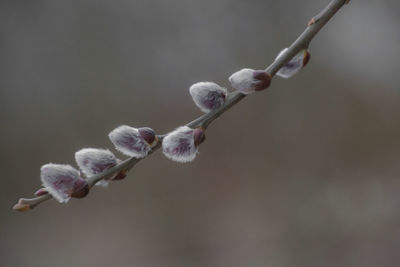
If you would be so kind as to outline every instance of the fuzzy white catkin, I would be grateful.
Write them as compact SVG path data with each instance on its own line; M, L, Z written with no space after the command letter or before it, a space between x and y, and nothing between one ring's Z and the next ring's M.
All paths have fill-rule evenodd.
M195 103L200 109L202 111L206 113L211 111L220 107L224 104L227 93L226 87L224 88L215 83L211 82L199 82L192 85L189 89L191 95Z
M300 71L300 69L304 66L303 62L304 62L305 53L307 53L307 50L302 50L297 54L275 74L278 76L286 79L290 78ZM288 48L284 48L277 56L275 60L276 60L280 57L286 52Z
M164 138L162 142L162 147L164 155L168 158L174 161L179 162L190 162L194 160L198 152L198 150L195 145L194 140L194 130L186 126L182 126L171 132L166 136Z
M122 125L110 132L109 137L112 143L114 144L115 148L125 155L130 157L141 158L145 157L151 149L150 145L140 136L138 129L126 125Z
M41 180L43 185L46 189L58 202L63 203L67 203L70 198L70 194L72 191L76 180L80 179L79 172L78 170L69 165L55 164L49 163L41 167Z
M118 160L112 152L107 149L85 148L80 150L75 153L75 159L79 167L82 172L86 177L90 177L100 173L116 165ZM109 182L113 177L108 178L110 179L103 179L95 184L103 187L108 186Z
M254 78L254 69L244 68L232 74L229 78L229 80L233 88L237 90L246 95L255 92L255 88L254 86L255 82L257 82Z

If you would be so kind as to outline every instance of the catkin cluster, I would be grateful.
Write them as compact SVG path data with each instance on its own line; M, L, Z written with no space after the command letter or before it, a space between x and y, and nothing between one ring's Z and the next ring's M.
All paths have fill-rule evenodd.
M78 198L85 197L91 189L86 179L99 174L118 165L121 161L109 149L91 148L83 148L75 153L75 160L79 170L70 165L49 163L42 166L40 177L43 187L36 191L35 196L49 194L60 203L67 203L71 197ZM168 158L177 162L188 162L193 161L198 153L198 148L205 139L205 128L199 127L194 129L187 126L181 126L161 138L157 136L154 130L148 127L136 128L126 125L122 125L111 131L108 136L115 148L122 154L129 157L138 159L146 157L151 150L161 142L163 154ZM207 113L219 109L224 106L228 93L227 89L212 82L200 82L190 86L189 91L196 106L203 112ZM232 88L246 95L269 88L271 80L270 74L263 70L257 70L246 68L233 73L229 78ZM277 72L278 77L290 78L306 65L310 57L308 50L302 50ZM108 177L96 182L97 186L107 187L111 181L120 180L126 177L126 170L121 170ZM26 210L30 208L20 202L13 207L17 210ZM288 49L284 49L277 55L277 60Z

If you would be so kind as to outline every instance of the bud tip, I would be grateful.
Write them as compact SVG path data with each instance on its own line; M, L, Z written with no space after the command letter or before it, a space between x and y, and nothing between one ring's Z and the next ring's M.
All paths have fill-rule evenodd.
M18 203L13 206L13 210L20 211L20 212L27 211L31 209L30 205L24 202L24 199L20 198L22 199L19 199Z

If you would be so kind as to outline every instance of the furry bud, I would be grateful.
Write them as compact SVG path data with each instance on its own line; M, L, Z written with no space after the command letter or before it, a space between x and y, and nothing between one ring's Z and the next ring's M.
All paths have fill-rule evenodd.
M275 74L279 76L279 77L286 78L286 79L290 78L294 75L309 62L311 55L307 49L303 49L298 53L285 65ZM284 48L278 55L276 59L276 60L280 57L286 52L288 48Z
M198 152L198 148L199 144L205 140L204 129L200 128L192 129L186 126L183 126L178 128L164 137L162 145L163 152L166 157L174 161L181 162L189 162L194 160Z
M117 165L118 160L113 153L108 150L103 149L85 148L80 150L75 153L75 159L80 169L86 177L90 177L103 172L108 169ZM101 180L95 184L97 185L104 186L108 186L109 182L114 178L110 177L111 178Z
M191 86L189 90L192 97L195 103L200 109L202 111L206 113L219 108L225 103L225 99L227 94L227 90L212 82L199 82Z
M141 128L137 129L126 125L122 125L113 130L109 135L110 140L119 151L124 154L131 157L142 158L146 156L151 149L151 147L157 140L153 130L149 128Z
M268 73L263 70L255 70L246 68L236 72L229 77L229 81L230 81L233 88L239 91L244 94L250 94L256 91L260 91L265 89L269 87L271 81L271 77Z
M68 202L71 197L81 198L87 195L89 191L89 187L87 181L83 179L79 176L79 171L69 165L53 164L52 163L41 166L41 180L45 188L58 202L63 203Z

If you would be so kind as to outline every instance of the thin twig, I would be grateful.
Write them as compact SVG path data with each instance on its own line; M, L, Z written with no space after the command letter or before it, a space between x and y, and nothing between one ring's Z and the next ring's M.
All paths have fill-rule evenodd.
M320 13L311 19L307 27L303 32L280 57L264 70L272 77L278 72L280 68L290 61L297 53L304 49L308 48L311 41L320 30L335 14L344 4L348 3L348 0L332 0ZM216 119L240 101L247 96L238 91L234 91L228 95L227 99L224 105L218 109L205 114L186 124L186 126L193 128L201 127L205 129ZM142 159L133 158L129 158L117 165L97 175L88 178L88 183L91 188L100 180L108 178L121 171L125 171L127 172L137 164ZM26 210L32 209L43 202L52 198L50 194L45 195L29 199L21 198L17 205L24 206ZM155 145L147 156L158 150L161 146L161 143L164 135L158 135L159 141L156 146Z

